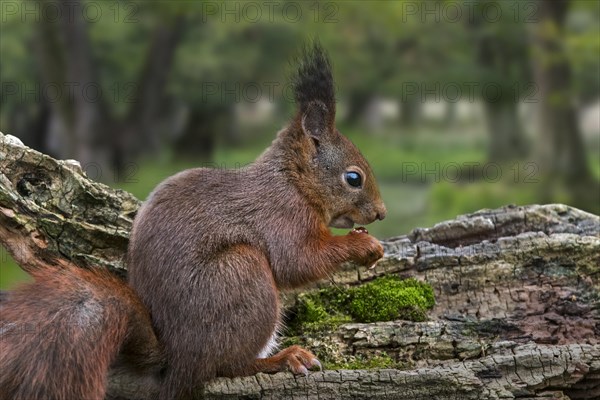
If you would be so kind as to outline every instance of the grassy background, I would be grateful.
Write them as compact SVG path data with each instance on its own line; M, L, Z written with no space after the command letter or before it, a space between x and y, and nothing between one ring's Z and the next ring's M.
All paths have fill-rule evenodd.
M598 198L599 187L585 189L591 196L589 201L582 196L567 190L559 184L550 184L541 177L531 173L522 162L497 167L492 176L499 170L503 176L499 179L477 179L455 182L451 167L446 174L443 169L451 164L465 169L465 163L484 163L486 156L486 136L480 131L471 131L467 129L454 129L440 135L439 128L431 128L399 135L395 132L382 133L376 136L365 136L356 131L344 131L357 145L371 164L380 184L380 189L388 210L388 217L369 226L369 231L376 236L382 238L404 234L419 226L430 226L434 223L483 208L493 208L508 204L521 204L560 202L573 205L598 214L598 206L593 200ZM166 153L153 160L142 160L132 171L127 182L107 181L108 185L128 191L143 200L159 182L180 170L200 165L200 162L180 160ZM237 148L218 148L214 156L214 166L232 168L252 162L272 140L272 136L261 136L258 141L253 137L251 143L243 143ZM27 279L27 275L16 266L4 249L0 247L0 289L12 288L17 283ZM595 176L600 180L600 143L588 143L588 159ZM334 230L342 235L345 230ZM414 171L407 175L407 170Z

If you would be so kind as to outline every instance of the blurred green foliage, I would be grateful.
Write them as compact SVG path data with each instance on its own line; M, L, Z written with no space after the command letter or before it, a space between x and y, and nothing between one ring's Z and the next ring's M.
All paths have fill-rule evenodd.
M23 271L19 267L6 252L4 248L0 248L0 257L2 257L0 260L0 290L13 289L19 284L25 282L30 281L31 279L28 274Z

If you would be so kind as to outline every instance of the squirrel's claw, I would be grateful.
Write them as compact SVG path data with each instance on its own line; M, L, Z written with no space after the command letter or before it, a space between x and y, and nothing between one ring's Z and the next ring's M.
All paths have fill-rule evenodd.
M313 358L307 362L303 362L303 366L299 372L300 373L304 373L305 376L308 376L308 370L310 369L314 369L314 367L318 367L319 371L323 371L323 368L321 363L317 358Z
M319 360L315 358L315 359L312 360L312 364L313 368L315 366L319 368L319 371L323 371L323 369L322 365Z
M295 345L282 351L286 361L287 368L281 370L287 369L297 375L303 375L308 376L309 370L317 366L321 372L322 370L322 366L319 360L310 352L296 345Z

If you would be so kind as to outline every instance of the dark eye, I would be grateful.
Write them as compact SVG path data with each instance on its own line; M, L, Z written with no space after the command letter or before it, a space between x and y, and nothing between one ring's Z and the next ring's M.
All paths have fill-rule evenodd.
M350 186L358 188L362 186L362 178L360 174L356 172L352 171L348 171L346 172L345 173L345 179L346 181Z

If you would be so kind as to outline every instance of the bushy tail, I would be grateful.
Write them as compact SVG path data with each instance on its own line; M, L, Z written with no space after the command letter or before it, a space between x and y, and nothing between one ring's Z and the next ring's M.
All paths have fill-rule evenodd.
M37 271L35 275L35 282L26 284L13 291L4 293L0 298L0 398L15 400L48 399L65 400L79 399L100 400L105 397L107 391L108 369L117 357L125 342L131 340L132 319L144 325L144 329L151 331L150 320L134 292L116 277L105 271L84 270L73 266L69 268Z

